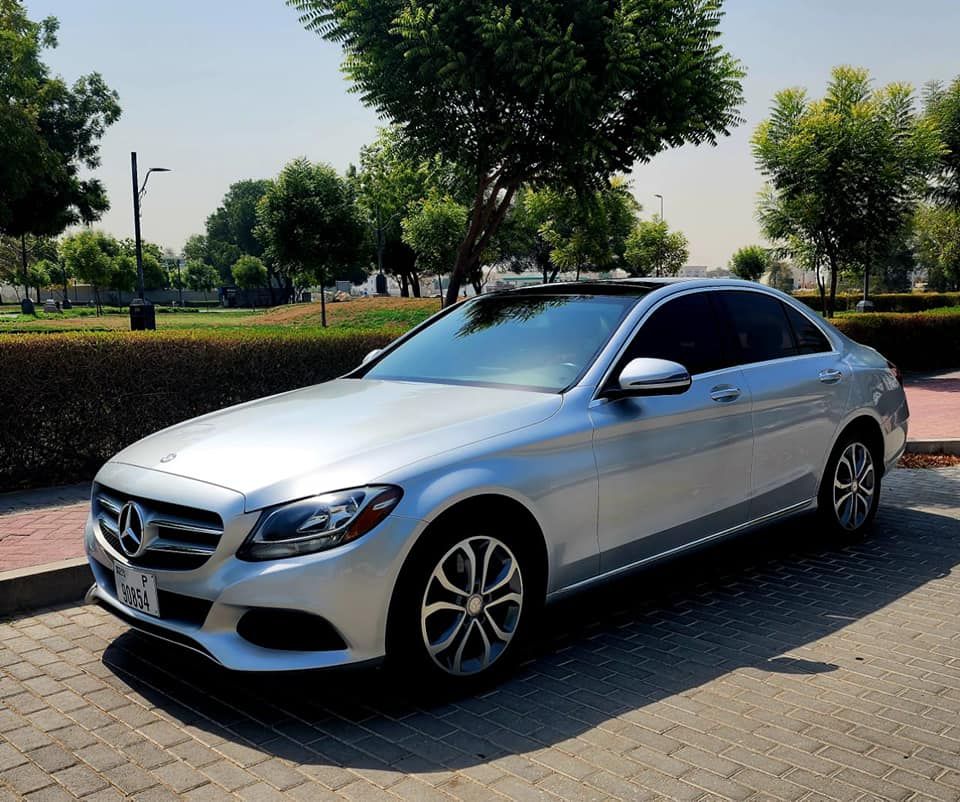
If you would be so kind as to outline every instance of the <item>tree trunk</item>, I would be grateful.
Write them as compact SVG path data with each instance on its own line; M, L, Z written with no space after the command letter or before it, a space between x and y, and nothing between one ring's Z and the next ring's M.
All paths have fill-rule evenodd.
M321 316L322 326L325 327L327 326L326 316L325 299L325 292L321 282L320 292L321 296Z
M422 294L421 291L420 279L419 275L416 271L412 271L410 275L410 279L412 291L415 298L420 298Z
M481 255L499 226L508 210L517 187L517 181L506 181L501 177L487 175L480 181L471 211L468 229L457 251L456 257L446 293L446 305L454 304L458 300L461 287L474 270L478 267Z
M827 318L833 318L835 310L835 300L838 281L838 265L835 257L832 253L829 258L830 264L830 291Z
M406 273L400 273L400 291L401 297L408 298L410 294L409 287L409 275Z
M21 256L23 276L24 294L25 298L29 299L28 272L28 261L25 234L21 234Z

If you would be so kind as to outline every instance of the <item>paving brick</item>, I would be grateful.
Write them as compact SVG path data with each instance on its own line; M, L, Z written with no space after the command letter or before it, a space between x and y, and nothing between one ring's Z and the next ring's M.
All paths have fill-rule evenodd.
M411 702L392 693L379 674L339 681L330 693L315 683L268 683L224 672L187 653L122 634L126 628L100 609L66 605L0 623L0 787L56 799L63 793L95 799L252 799L535 799L539 800L670 799L958 799L960 786L960 622L953 611L960 608L960 469L899 471L887 477L876 534L864 543L835 551L809 538L810 521L707 553L647 574L653 585L639 590L634 580L579 598L546 617L536 659L484 695L441 702ZM47 522L44 534L54 538L58 524Z

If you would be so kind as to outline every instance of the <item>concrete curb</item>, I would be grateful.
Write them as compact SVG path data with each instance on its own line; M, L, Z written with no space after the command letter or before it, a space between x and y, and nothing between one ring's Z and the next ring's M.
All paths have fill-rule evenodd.
M918 454L936 454L955 455L960 456L960 438L945 438L941 439L924 439L908 440L906 444L906 452Z
M80 601L94 580L86 558L81 557L29 568L0 572L0 615L57 604Z

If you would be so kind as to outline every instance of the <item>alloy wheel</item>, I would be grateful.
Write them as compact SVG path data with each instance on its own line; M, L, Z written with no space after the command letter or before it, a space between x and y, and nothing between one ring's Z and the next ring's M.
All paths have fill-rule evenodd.
M433 662L447 673L457 676L476 674L488 668L502 656L516 633L522 611L524 586L520 565L513 551L500 540L487 536L474 536L457 543L441 558L428 579L421 606L421 631L424 644Z
M876 475L873 458L869 448L859 442L852 442L845 447L836 465L833 489L833 502L836 519L843 528L849 531L855 531L863 525L870 513L876 486Z

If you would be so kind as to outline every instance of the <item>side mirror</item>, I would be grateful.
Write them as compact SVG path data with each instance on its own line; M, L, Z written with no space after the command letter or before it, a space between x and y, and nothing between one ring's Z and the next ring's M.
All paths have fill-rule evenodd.
M375 349L366 354L366 356L362 359L361 365L366 364L377 357L382 353L383 349Z
M681 394L691 386L691 377L686 368L678 363L672 361L654 358L637 358L626 364L618 376L618 387L612 394L619 397Z

